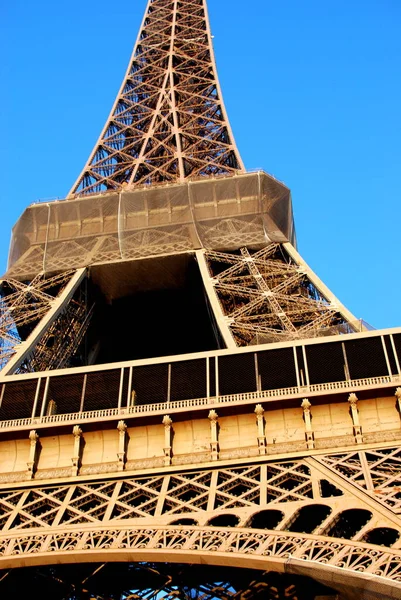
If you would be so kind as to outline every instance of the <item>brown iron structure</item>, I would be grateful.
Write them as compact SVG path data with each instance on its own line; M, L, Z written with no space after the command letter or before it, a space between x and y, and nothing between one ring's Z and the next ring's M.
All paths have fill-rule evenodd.
M100 138L66 200L29 205L13 229L8 270L1 281L0 326L0 587L2 594L58 599L216 599L371 600L399 598L401 594L401 328L375 331L353 317L297 253L290 192L284 184L262 171L246 174L228 122L217 77L205 0L149 0L127 73Z

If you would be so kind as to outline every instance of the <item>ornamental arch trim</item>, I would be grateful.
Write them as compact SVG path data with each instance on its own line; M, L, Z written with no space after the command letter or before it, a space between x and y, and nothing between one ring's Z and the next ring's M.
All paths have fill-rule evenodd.
M347 540L336 540L319 536L269 530L250 530L243 528L221 528L182 526L125 527L108 528L86 528L37 533L21 532L3 539L0 548L0 568L5 569L24 566L49 565L59 563L110 562L147 561L181 563L199 563L217 566L233 566L233 560L238 567L298 574L306 574L335 588L362 586L364 590L371 587L384 598L392 598L401 591L401 551Z

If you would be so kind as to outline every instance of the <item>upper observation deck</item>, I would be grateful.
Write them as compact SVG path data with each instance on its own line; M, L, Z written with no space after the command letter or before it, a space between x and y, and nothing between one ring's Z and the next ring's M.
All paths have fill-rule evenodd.
M270 175L261 171L229 176L201 178L180 183L137 186L123 185L120 190L75 197L67 200L32 204L24 212L13 228L7 277L28 281L41 272L50 273L92 265L193 251L202 248L213 250L235 250L243 246L258 249L270 242L290 242L295 245L295 234L290 190Z

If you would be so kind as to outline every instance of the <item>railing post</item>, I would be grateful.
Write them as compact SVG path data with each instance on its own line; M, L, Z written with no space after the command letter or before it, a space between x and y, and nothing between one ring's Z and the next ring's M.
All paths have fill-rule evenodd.
M49 386L50 378L48 377L47 376L46 380L44 392L42 402L40 417L42 418L44 416L47 398Z
M128 386L127 395L127 404L126 406L128 410L130 408L131 398L131 393L133 373L133 367L131 366L130 365L129 370Z
M215 395L217 400L218 398L220 393L219 388L219 371L218 356L215 356Z
M124 367L122 367L120 373L120 380L118 398L118 403L117 405L119 410L121 409L122 401L123 384L124 380Z
M37 383L32 411L31 418L33 419L35 416L38 400L40 391L41 383L42 380L41 377L39 377Z
M84 374L82 390L81 395L80 403L80 407L79 412L82 413L84 409L84 405L86 389L87 381L87 374Z

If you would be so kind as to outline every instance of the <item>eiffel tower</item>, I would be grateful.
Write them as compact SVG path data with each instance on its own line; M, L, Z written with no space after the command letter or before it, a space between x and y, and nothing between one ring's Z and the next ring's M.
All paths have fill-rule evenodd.
M219 599L368 600L398 598L401 594L401 328L374 331L353 317L297 253L290 192L284 184L263 171L247 173L234 142L217 77L205 0L149 0L131 60L107 122L88 160L65 201L30 204L13 229L8 270L1 281L0 330L0 590L4 596L62 599Z

